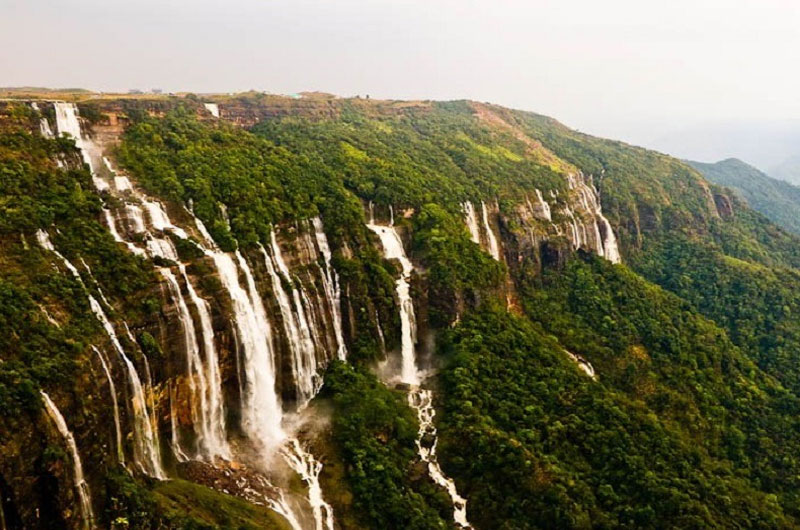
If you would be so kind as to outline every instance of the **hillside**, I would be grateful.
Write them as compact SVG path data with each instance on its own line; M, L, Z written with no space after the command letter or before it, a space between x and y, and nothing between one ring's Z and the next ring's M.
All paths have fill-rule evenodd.
M800 241L690 165L659 153L573 131L551 118L483 103L346 99L320 93L292 98L250 92L225 96L94 97L75 92L67 102L41 99L0 102L0 398L0 512L5 528L241 528L344 529L519 528L800 528L800 357Z
M782 180L772 178L753 167L737 159L727 159L714 163L686 162L698 170L710 181L737 191L744 200L754 209L763 214L776 224L796 234L800 234L800 188L792 185Z

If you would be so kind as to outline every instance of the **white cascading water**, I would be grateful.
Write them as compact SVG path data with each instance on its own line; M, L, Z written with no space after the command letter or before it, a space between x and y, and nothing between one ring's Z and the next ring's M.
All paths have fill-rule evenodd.
M413 270L413 266L405 253L402 241L393 226L376 225L373 218L366 226L378 235L383 246L385 259L399 259L402 268L401 275L396 284L401 320L401 342L402 360L400 382L408 384L410 388L408 396L409 405L417 411L420 426L416 443L420 459L427 464L428 472L432 480L447 491L453 505L455 522L463 528L471 528L466 518L466 500L459 495L453 481L444 475L438 463L435 451L437 440L433 419L435 412L433 408L431 391L420 388L421 378L416 363L415 347L416 341L416 322L408 281ZM428 448L423 445L423 437L427 435L433 439L432 446Z
M209 112L213 117L218 118L220 117L218 104L212 103L204 103L204 106Z
M97 176L94 170L94 162L92 158L95 146L90 142L85 141L81 131L77 108L73 103L59 102L55 102L54 105L56 113L56 122L58 134L68 134L74 139L76 147L80 150L84 162L90 166L94 186L100 191L108 189L108 184L102 179Z
M160 202L146 199L135 191L128 178L117 175L107 158L103 157L104 163L114 178L117 191L127 191L144 206L144 210L138 204L126 203L125 208L129 231L135 234L145 234L144 240L147 254L177 262L189 296L197 311L200 321L200 334L197 330L177 279L170 269L160 268L175 302L184 332L187 362L187 382L189 387L192 422L196 437L194 456L211 461L216 457L230 459L230 450L225 433L225 416L218 357L215 347L209 307L206 301L198 295L191 282L171 240L153 235L148 229L144 214L145 209L151 226L155 231L172 233L181 238L188 238L186 232L173 224ZM110 229L116 240L123 242L137 254L144 252L131 242L123 240L116 229L114 220L108 212L106 218ZM180 461L186 454L178 444L176 455ZM201 358L201 344L205 359ZM198 334L203 341L198 343ZM177 445L173 439L173 449Z
M597 190L585 182L585 180L574 175L569 175L567 180L569 188L577 194L580 204L593 218L592 232L595 239L595 250L599 256L604 257L613 263L621 263L621 258L616 237L610 223L603 214ZM584 231L582 239L580 233L575 237L576 249L583 244L591 243L585 232L585 227L582 227ZM567 211L575 225L574 232L578 231L578 226L573 213L568 209ZM603 224L604 237L602 237L598 222Z
M584 358L570 352L566 350L564 350L569 357L578 365L579 369L595 381L597 379L595 370L591 364Z
M545 201L541 192L539 189L536 189L536 193L539 203L539 207L542 215L544 219L548 221L552 221L552 213L549 204Z
M448 493L454 506L454 520L461 528L472 528L467 519L466 507L467 501L458 493L455 483L444 474L438 462L436 451L438 441L436 428L434 424L435 411L432 401L432 394L431 390L417 389L409 394L409 401L411 405L417 412L419 424L419 430L416 444L421 460L427 464L429 474L435 483L444 488ZM432 440L430 447L426 447L423 442L426 438Z
M54 137L54 136L48 121L44 116L40 120L40 132L42 136L46 138L50 138ZM35 102L31 102L31 108L36 111L40 113L39 105Z
M166 479L161 458L157 431L154 417L151 419L144 387L134 365L123 349L114 329L97 300L89 294L90 307L101 322L114 347L122 359L127 371L132 389L132 403L134 420L135 460L145 474L161 480Z
M132 403L134 422L134 460L144 473L159 479L166 478L163 468L156 431L151 420L144 389L134 365L127 356L118 339L115 331L100 304L88 291L77 270L68 260L55 249L46 232L38 230L36 235L39 242L42 247L53 252L65 265L81 284L84 288L93 312L101 323L115 349L122 359L127 371L128 377L132 390Z
M400 381L412 385L418 385L420 381L420 376L417 368L414 349L416 342L416 324L413 303L410 293L410 281L413 265L407 257L401 240L394 226L376 225L372 219L366 226L372 231L377 234L381 241L386 259L397 259L401 265L401 273L396 282L396 290L398 298L401 321L401 364Z
M322 383L318 373L318 366L315 346L299 291L302 287L291 286L292 298L290 299L283 286L281 275L291 283L291 276L283 258L273 229L271 233L271 257L262 246L261 250L279 305L292 356L292 364L297 392L297 402L298 408L302 408L315 395Z
M287 439L282 427L283 412L277 392L271 333L266 313L247 262L239 252L235 252L236 261L218 249L202 223L195 218L197 227L212 249L199 247L213 259L223 285L231 297L239 343L244 351L244 368L245 378L242 395L242 427L248 437L262 447L265 457L282 443L286 443L294 457L285 459L307 484L309 489L309 502L315 515L322 512L324 525L317 524L318 530L332 529L333 513L322 497L318 479L320 464L293 438ZM207 303L197 295L182 264L178 264L188 293L199 314L205 355L206 377L198 377L196 338L189 354L198 381L206 381L206 389L196 388L196 395L205 395L207 399L200 399L208 423L200 428L208 454L229 458L229 448L225 439L224 411L218 360L213 343L213 331ZM136 192L129 180L116 174L107 159L102 160L114 177L115 190L129 193L145 207L152 229L157 232L170 232L180 238L189 238L185 231L171 223L161 203L144 198ZM324 257L327 270L323 278L333 319L340 357L344 358L346 352L342 336L339 309L338 279L330 263L330 252L320 223L314 223L319 248ZM141 207L126 201L127 220L133 233L145 233L145 242L148 254L178 262L177 252L170 239L154 236L147 228ZM56 106L59 132L73 135L86 162L92 167L92 154L101 155L93 142L82 137L75 106L63 103ZM154 436L148 437L146 425L155 433L155 423L149 419L143 393L134 389L134 410L143 410L146 416L136 423L135 436L141 423L144 440L158 440ZM165 269L175 282L168 281L188 336L191 330L177 279L169 270ZM131 372L133 366L124 354L111 325L98 303L94 301L93 308ZM292 527L301 530L301 526L282 494L270 502L272 508L286 517ZM313 345L307 317L298 315L303 311L301 299L306 295L303 291L294 297L300 328L307 330L300 340ZM113 236L138 255L145 253L130 241L125 241L116 229L115 220L108 209L104 212ZM156 462L151 462L154 477L163 478L159 454ZM92 171L95 186L100 190L109 189L109 185ZM277 266L290 278L281 257ZM239 272L245 277L246 291L239 283ZM211 104L210 112L218 117L218 106ZM178 442L177 453L183 453ZM171 421L175 420L171 410Z
M170 445L177 462L185 462L189 460L189 456L183 451L178 428L177 415L175 404L177 400L174 384L170 383L169 388L170 420L171 436Z
M212 395L218 391L218 385L210 383L208 372L201 356L201 347L197 340L198 335L188 306L183 296L179 283L171 270L163 268L159 271L167 281L170 292L178 310L178 316L183 328L185 342L187 371L186 378L190 396L190 410L196 435L194 453L207 460L212 460L218 456L229 458L230 453L224 434L224 429L220 429L221 411L215 409L222 404L217 402L216 407L211 404ZM198 304L198 311L205 309L204 304ZM186 279L185 271L182 267L181 271ZM209 348L207 340L203 348ZM210 345L213 349L213 336Z
M469 200L461 205L466 218L466 223L470 233L472 241L479 245L481 244L480 230L474 206Z
M315 530L334 530L334 519L332 507L324 500L319 480L319 476L322 469L322 464L316 461L311 454L304 449L296 438L291 438L283 449L283 453L289 464L300 476L308 487L308 499L311 506L315 524Z
M482 218L485 230L486 231L489 245L489 251L493 258L498 261L501 261L499 244L489 222L488 211L485 202L481 201L482 213Z
M91 498L89 487L84 477L82 465L74 437L69 429L63 416L55 404L45 392L41 391L41 395L43 399L47 413L55 424L59 432L65 440L73 462L73 479L76 491L80 501L81 514L83 521L83 525L85 529L91 529L95 528L94 515L92 507Z
M226 254L217 251L212 255L220 275L220 279L231 297L239 339L244 355L244 362L243 366L245 378L242 399L242 427L252 440L263 445L266 450L273 449L282 442L285 437L281 424L282 410L275 384L276 380L272 347L273 343L271 330L262 301L257 291L249 267L241 255L237 250L236 255L238 265ZM247 291L238 283L239 268L245 276Z
M187 291L197 311L200 318L202 343L205 356L205 366L207 386L202 390L206 395L205 404L207 408L205 412L206 424L203 429L205 433L205 448L209 456L219 456L226 459L230 459L230 448L226 439L226 431L224 401L222 393L222 382L217 351L214 342L214 334L210 309L208 303L198 295L189 279L184 265L179 263L179 269L184 279Z
M324 274L322 274L323 286L328 303L331 309L333 323L335 336L338 345L337 350L337 355L340 360L345 360L347 352L342 329L341 302L341 294L338 276L331 263L332 254L328 242L320 217L313 217L312 222L315 234L315 237L319 251L322 255L325 266Z
M237 266L227 254L216 251L207 251L214 259L222 282L231 297L240 344L244 352L243 370L246 375L242 392L242 428L251 440L260 446L260 451L266 460L271 452L287 441L282 425L283 412L275 387L275 378L271 331L261 299L257 291L249 267L239 251L235 253L239 267L245 276L247 292L239 285ZM294 530L303 530L281 491L277 499L271 499L270 508L285 517ZM212 243L209 235L200 221L196 219L199 231ZM309 502L313 504L311 484L309 482ZM293 461L287 459L288 464L293 467ZM310 462L315 462L309 454ZM301 469L295 469L299 474Z
M112 401L113 413L114 419L117 450L117 455L119 463L123 465L125 464L124 448L122 438L121 424L119 414L119 408L115 385L110 370L109 366L104 353L94 346L92 346L100 361L104 372L106 376Z

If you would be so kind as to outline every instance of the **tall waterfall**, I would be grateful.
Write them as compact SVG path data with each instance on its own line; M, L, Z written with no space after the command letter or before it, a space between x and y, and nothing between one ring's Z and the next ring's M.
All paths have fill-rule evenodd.
M318 373L318 367L315 343L302 300L305 293L301 293L302 285L294 286L289 270L284 260L273 229L270 242L271 257L262 247L261 250L279 305L290 348L297 395L298 406L302 407L315 395L321 385L322 381ZM291 300L283 286L282 278L288 280L292 296Z
M576 249L585 246L591 248L599 255L614 263L621 263L621 257L616 237L608 220L603 214L598 191L593 184L587 182L583 176L569 174L566 180L573 196L578 201L574 205L577 211L581 210L592 219L590 224L585 221L578 222L576 214L569 206L565 206L565 211L572 221L571 231L573 235L572 240Z
M109 320L97 299L91 295L81 279L78 271L68 260L55 249L46 232L39 230L36 235L42 247L55 253L70 271L83 286L89 301L91 310L101 323L115 349L120 356L127 371L129 381L132 391L132 404L134 423L134 460L144 473L159 479L166 478L161 460L157 432L151 419L144 388L135 367L126 354L117 336L113 326Z
M169 232L180 238L187 238L188 234L182 229L174 225L160 202L147 199L134 189L127 177L118 176L108 160L103 158L105 165L114 178L116 191L125 191L142 205L134 203L124 203L128 230L131 234L144 234L145 250L140 249L131 241L122 239L115 225L116 221L106 209L107 223L116 240L123 242L136 253L167 259L176 262L186 290L199 318L199 333L176 275L168 268L158 269L166 282L177 309L184 335L187 373L186 378L190 397L189 403L195 437L193 456L212 461L217 457L230 459L230 449L226 437L224 402L222 396L222 384L208 303L198 295L170 239L154 234ZM177 448L176 456L181 459L186 452L173 440L173 448Z
M127 177L117 174L94 142L82 134L76 106L65 103L56 103L58 131L73 136L90 170L97 190L109 190L121 200L122 208L104 208L103 215L115 240L124 244L135 254L172 260L176 265L159 269L175 306L186 347L186 382L191 399L191 412L196 445L192 451L182 447L175 415L175 386L170 384L170 420L173 425L172 445L179 459L194 457L211 459L215 457L230 458L230 449L226 439L225 416L219 364L208 303L198 294L167 232L183 240L190 236L171 222L163 205L138 192ZM197 227L206 242L197 246L213 261L224 289L230 296L238 348L242 355L241 399L242 429L266 461L272 452L279 449L287 462L308 486L309 500L318 530L332 529L333 512L322 498L318 477L321 466L296 438L287 437L282 424L284 416L276 385L276 373L272 331L266 311L249 266L240 252L228 254L219 250L201 222L195 218ZM100 304L89 294L91 307L104 327L127 370L133 392L134 428L134 461L147 473L160 478L164 477L157 442L157 426L148 409L144 388ZM326 325L320 327L311 300L301 283L283 293L288 303L287 322L291 322L297 331L294 343L306 375L297 379L308 383L302 393L302 402L311 399L322 382L316 373L317 353L321 352ZM319 270L326 303L330 310L329 318L322 309L320 317L331 322L336 344L324 349L344 359L346 352L342 331L338 278L330 262L331 256L321 221L312 219L318 251L314 250L314 259ZM301 530L298 520L281 494L269 502L273 509L283 514L294 528ZM275 240L270 247L275 270L292 284L292 278ZM107 182L94 169L110 172L112 178ZM218 117L218 106L210 104L208 110Z
M499 244L489 222L488 211L485 202L481 201L482 215L483 223L486 231L489 244L489 249L490 253L495 260L499 261L501 260Z
M401 273L396 282L396 290L398 298L401 321L401 366L400 381L412 385L419 385L420 377L415 358L416 330L416 322L413 304L410 293L410 286L409 282L413 269L413 265L407 257L401 240L394 226L385 226L375 224L373 219L366 226L379 236L384 250L384 254L387 259L398 259L401 265Z
M342 328L341 303L341 294L338 276L331 263L332 256L326 235L324 231L322 222L319 217L313 217L312 223L318 248L323 257L325 268L323 277L323 285L328 303L331 308L335 337L337 341L337 353L340 360L346 359L346 348Z
M109 188L108 184L102 179L97 176L95 169L96 164L93 158L98 155L96 146L91 142L86 140L81 132L81 127L78 118L78 110L75 104L63 102L54 102L56 117L57 132L61 135L66 134L70 135L75 141L75 145L79 150L85 163L90 167L94 186L99 190L104 190Z
M401 335L402 361L400 381L410 385L408 397L409 405L417 411L420 426L416 443L420 459L427 464L428 472L432 480L447 491L453 505L455 522L464 528L471 528L466 517L466 500L459 495L452 480L446 477L439 466L435 451L437 442L433 419L435 412L433 408L431 391L420 388L421 376L416 364L415 348L416 338L416 329L413 304L410 295L408 280L414 267L405 254L402 242L393 225L385 226L375 224L373 218L366 226L378 235L383 246L385 259L399 259L402 269L401 274L396 283L401 321ZM424 439L429 436L434 439L430 447L425 445Z
M462 203L462 208L466 218L466 223L470 233L472 241L479 245L481 244L480 231L474 205L469 201Z
M203 402L206 407L205 417L206 423L203 427L206 454L211 457L216 455L226 459L230 458L230 450L226 438L226 429L224 403L222 392L222 383L218 356L214 342L214 334L209 306L207 302L199 296L189 280L184 264L179 264L179 269L184 279L187 291L197 311L200 318L202 342L205 356L205 365L200 365L206 372L206 386L203 390L207 397Z
M242 428L253 441L262 445L267 449L276 447L285 437L281 424L282 410L275 386L276 380L272 347L273 343L271 330L262 301L257 291L248 265L240 253L236 252L236 262L228 255L220 251L209 251L214 261L222 283L231 297L234 319L242 352L244 357L243 368L245 377L242 395ZM240 268L244 275L247 287L247 291L239 284L239 272Z
M92 310L101 322L114 347L122 359L127 371L130 384L132 388L132 401L134 421L135 459L145 473L159 479L165 479L166 477L161 459L157 429L148 409L148 403L144 388L135 367L124 351L114 329L97 300L89 294L89 299Z
M89 529L95 528L94 515L92 507L91 498L89 487L84 477L82 465L75 441L74 437L70 431L63 416L55 404L45 392L41 390L41 395L43 399L47 413L55 424L59 432L65 440L73 462L73 478L76 491L80 501L81 514L84 528Z
M124 448L122 438L121 424L119 414L119 408L115 385L104 353L94 346L92 346L100 361L109 386L109 391L111 396L114 420L118 462L123 465L125 464Z
M209 371L201 356L201 350L191 313L181 291L181 287L171 270L163 268L159 271L167 281L170 292L178 310L178 316L182 326L185 343L187 372L186 378L190 394L190 410L196 436L194 453L208 460L218 456L229 459L230 453L224 431L223 414L219 397L219 381L214 384L209 381ZM201 314L201 321L206 319L202 328L210 327L210 317L206 314L204 319L202 313L208 310L203 303L198 303L196 307ZM213 335L208 337L208 329L203 329L204 349L213 348ZM187 290L191 286L185 274L185 269L181 265L181 271L187 283ZM191 288L195 301L200 300ZM212 405L211 400L215 395L217 403Z

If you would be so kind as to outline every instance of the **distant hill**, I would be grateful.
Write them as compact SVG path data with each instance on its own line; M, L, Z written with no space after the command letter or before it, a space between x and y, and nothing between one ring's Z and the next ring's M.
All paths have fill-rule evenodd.
M715 163L687 162L701 172L706 178L715 183L734 189L749 203L752 208L760 212L777 224L790 231L800 234L800 188L784 181L773 178L746 163L734 158L730 158Z
M796 185L800 185L800 156L794 156L787 159L781 163L769 169L770 176L789 182Z

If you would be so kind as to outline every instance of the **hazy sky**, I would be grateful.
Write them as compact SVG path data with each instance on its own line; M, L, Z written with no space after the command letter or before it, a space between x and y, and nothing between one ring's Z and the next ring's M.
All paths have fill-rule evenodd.
M584 131L645 143L683 129L729 122L800 120L800 0L537 0L521 1L413 0L407 1L299 0L0 0L0 85L77 86L108 91L157 88L203 92L257 89L277 93L320 90L343 95L367 94L380 98L475 99L545 113Z

